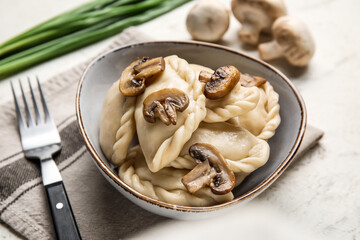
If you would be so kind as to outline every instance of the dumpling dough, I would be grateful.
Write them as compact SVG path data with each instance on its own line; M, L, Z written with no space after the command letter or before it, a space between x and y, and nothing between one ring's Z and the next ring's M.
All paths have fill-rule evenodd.
M217 122L223 122L235 117L246 113L250 111L256 107L259 101L260 97L260 91L257 87L248 88L242 87L239 82L230 93L224 97L216 100L206 99L207 114L204 120L206 122L212 123ZM206 71L211 73L215 72L212 69L195 64L191 64L192 69L196 72L198 78L200 71ZM204 88L205 83L202 83Z
M247 113L256 107L259 101L260 96L260 92L258 88L255 87L249 88L242 87L239 82L230 93L224 97L220 99L215 100L207 99L206 104L207 109L207 113L206 117L203 121L210 123L219 122L223 122L237 116L242 115Z
M176 159L184 145L190 138L193 132L197 129L200 122L204 119L206 114L205 101L205 97L202 92L202 84L198 81L197 76L186 61L176 56L170 56L165 58L165 71L150 85L146 89L144 93L137 98L135 117L138 139L148 166L152 172L156 172L166 166L172 161ZM143 101L149 94L165 88L177 88L186 93L189 99L189 105L185 111L181 112L177 112L177 121L176 125L171 125L167 126L158 118L155 123L150 123L145 120L143 114Z
M106 95L103 105L100 120L100 145L104 154L111 163L118 165L122 163L126 158L127 152L136 130L135 125L134 113L135 111L136 98L132 97L126 97L119 92L119 82L117 81L111 86Z
M205 143L213 145L219 151L229 164L236 177L236 187L249 174L266 163L269 157L269 145L265 140L271 137L280 123L278 96L268 82L259 87L243 87L239 84L224 98L217 100L206 99L203 93L204 85L197 79L201 70L213 71L208 68L188 63L176 56L165 57L165 71L159 75L155 81L147 87L144 93L136 97L126 97L121 94L118 88L118 82L114 83L107 93L101 114L100 133L100 145L107 158L114 164L119 166L119 175L122 180L137 191L151 198L174 204L190 206L207 206L227 202L233 200L233 194L217 195L212 193L209 187L201 189L194 194L189 193L180 180L197 164L188 154L189 147L196 143ZM177 124L167 126L158 118L155 123L150 123L145 120L143 114L143 101L149 94L165 88L177 88L186 93L189 99L189 105L185 111L177 113ZM140 145L129 149L136 132Z
M234 173L237 175L241 175L245 176L249 174L266 163L269 157L270 149L267 142L256 137L245 129L226 123L206 123L202 122L189 141L184 146L177 160L171 163L171 167L192 169L195 165L194 160L189 156L188 151L191 145L198 143L205 143L213 145L222 155L226 159ZM240 182L237 178L236 183L239 184Z
M217 195L212 193L210 188L205 188L201 189L194 194L189 193L181 181L182 177L188 173L188 170L171 168L169 167L164 168L155 173L152 173L147 166L143 155L139 146L137 146L129 150L129 154L126 160L119 169L119 175L122 180L137 191L151 198L173 204L188 206L206 206L218 204L230 201L234 198L231 192L224 195Z
M279 113L280 107L278 103L279 99L279 95L275 92L273 88L268 81L264 84L260 88L254 87L250 87L259 89L260 93L260 98L256 108L244 114L240 114L233 118L229 120L229 123L242 127L246 129L259 138L266 140L272 137L275 133L276 128L280 125L280 115Z

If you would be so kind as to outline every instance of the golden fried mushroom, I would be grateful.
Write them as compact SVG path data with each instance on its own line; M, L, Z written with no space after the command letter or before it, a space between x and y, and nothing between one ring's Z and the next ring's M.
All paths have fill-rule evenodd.
M189 99L187 95L182 91L176 88L166 88L155 92L146 97L143 103L143 114L146 121L153 123L156 121L156 117L160 118L162 122L163 122L167 125L171 124L176 125L177 116L176 111L182 112L188 107L189 103Z
M221 98L227 95L235 86L238 82L240 78L240 73L236 67L229 65L218 68L213 74L202 71L199 75L199 80L206 83L205 86L204 95L208 98L213 100Z
M119 88L121 93L126 96L136 96L142 94L145 90L146 84L150 84L153 80L156 75L164 71L165 67L165 60L161 57L150 59L146 57L138 59L130 64L123 72L120 78L119 84Z
M235 176L233 172L224 158L215 147L209 144L201 143L196 143L189 148L189 155L197 161L198 165L192 169L189 173L182 178L183 183L190 193L194 193L203 187L210 186L213 193L221 195L230 192L234 188L235 184Z

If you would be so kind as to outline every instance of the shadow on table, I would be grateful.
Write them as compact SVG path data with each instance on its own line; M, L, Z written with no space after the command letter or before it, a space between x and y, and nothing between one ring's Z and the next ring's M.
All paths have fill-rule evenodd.
M281 58L273 60L269 61L265 61L276 68L286 75L287 77L291 79L294 78L298 78L305 74L308 70L308 67L297 67L290 65L288 61L284 58Z

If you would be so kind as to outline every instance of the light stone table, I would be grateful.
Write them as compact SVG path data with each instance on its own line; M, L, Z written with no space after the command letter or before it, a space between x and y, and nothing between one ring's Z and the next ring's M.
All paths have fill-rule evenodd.
M359 92L360 78L360 1L354 0L286 0L289 14L294 15L305 21L316 39L317 51L309 67L302 69L290 68L285 61L275 61L270 63L285 73L299 89L306 102L309 123L324 130L325 134L319 145L313 149L297 162L291 165L285 173L266 191L250 203L225 216L200 222L171 221L165 225L151 227L136 237L147 239L168 239L169 235L182 239L183 237L209 239L229 237L248 239L338 239L351 240L360 239L360 96ZM0 0L0 43L36 24L87 1L83 0ZM168 14L140 26L138 28L157 40L190 40L184 23L187 12L194 3L192 2ZM101 50L112 39L108 39L38 66L18 75L37 74L44 81L49 77L65 70L93 56ZM233 18L230 28L220 43L258 58L257 49L243 46L237 37L237 31L241 25ZM0 83L0 104L12 99L9 82L10 78ZM4 226L0 224L0 239L19 239ZM212 231L208 229L224 229L221 231ZM229 6L230 1L222 1Z

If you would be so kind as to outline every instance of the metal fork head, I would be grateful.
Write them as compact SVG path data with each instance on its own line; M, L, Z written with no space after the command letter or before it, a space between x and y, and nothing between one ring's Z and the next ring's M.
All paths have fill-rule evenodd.
M27 77L30 90L35 114L35 119L31 112L29 104L26 97L22 82L19 78L18 83L20 87L26 118L25 119L20 106L21 101L17 95L15 89L15 81L10 82L14 98L15 105L21 141L24 153L27 158L37 158L41 160L50 157L61 150L61 140L57 129L48 109L38 77L36 76L36 80L43 110L44 118L42 116L38 101L34 89L34 81Z

